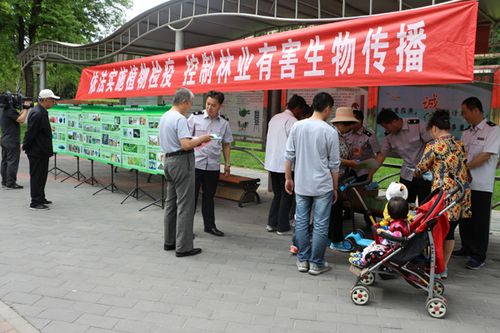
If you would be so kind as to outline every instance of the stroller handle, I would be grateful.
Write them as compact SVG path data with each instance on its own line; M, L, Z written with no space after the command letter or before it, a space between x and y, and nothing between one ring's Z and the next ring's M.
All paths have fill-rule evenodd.
M342 192L347 190L347 189L356 187L365 186L371 183L371 181L367 179L367 180L362 181L358 182L355 182L356 177L348 177L344 182L339 188Z
M390 234L385 232L380 233L377 233L377 229L374 225L371 227L374 234L375 235L376 235L387 240L388 240L400 243L406 242L409 239L406 237L400 237L394 236Z

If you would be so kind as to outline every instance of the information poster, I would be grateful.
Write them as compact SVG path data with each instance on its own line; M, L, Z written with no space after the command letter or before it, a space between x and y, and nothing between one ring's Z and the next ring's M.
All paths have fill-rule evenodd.
M67 153L67 120L66 116L67 110L58 108L50 108L49 111L49 120L51 127L52 134L53 148L54 153L58 153L62 154Z
M315 95L320 92L326 92L333 96L334 102L334 110L339 107L351 107L354 109L359 110L364 112L366 118L368 91L367 89L356 87L349 88L332 88L310 89L293 89L287 90L287 101L295 94L303 97L310 106L312 105L312 101ZM329 120L336 116L333 111Z
M379 87L379 98L378 113L383 108L389 108L396 112L402 118L418 118L425 123L436 109L444 109L450 111L451 132L455 137L460 138L464 129L470 125L463 118L461 114L461 102L467 98L473 96L477 97L482 103L485 116L488 117L491 105L492 95L491 85L479 84L457 84L453 85L417 86ZM377 136L382 143L384 135L383 127L377 126Z
M164 153L161 152L160 144L159 131L159 123L162 113L156 113L154 114L149 114L147 118L147 150L148 162L147 166L150 173L163 174L164 172Z
M82 128L82 117L83 119L82 111L80 107L70 107L66 115L67 120L67 149L69 154L75 156L81 157L82 151L83 153L82 138L83 133Z
M122 146L121 119L120 113L105 111L101 113L101 138L100 161L117 166L121 166L122 162L121 154L122 150Z
M82 143L83 150L81 153L84 158L93 159L99 159L102 139L101 134L101 117L100 110L94 109L89 110L85 110L82 113L81 123L82 125Z
M264 110L264 91L247 91L245 92L235 92L225 93L225 99L221 113L228 118L233 135L237 137L248 138L255 138L261 141L263 134L263 125L266 121L266 116Z
M147 172L148 168L147 146L148 142L147 123L147 114L141 115L136 112L124 112L121 117L122 145L122 164L124 168L134 169ZM137 111L134 109L129 109L129 111Z

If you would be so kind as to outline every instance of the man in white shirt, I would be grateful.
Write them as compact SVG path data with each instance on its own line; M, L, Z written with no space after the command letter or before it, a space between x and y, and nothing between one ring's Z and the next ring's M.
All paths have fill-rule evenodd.
M462 116L471 126L463 132L461 139L465 146L467 153L467 166L470 171L472 179L471 184L471 204L472 218L464 219L460 224L460 234L463 248L452 253L456 256L470 256L465 268L476 270L481 268L485 262L489 239L492 194L494 186L496 169L500 152L500 127L494 123L486 120L484 116L482 105L479 99L471 96L462 102Z
M268 130L266 142L265 163L265 168L270 174L272 189L274 197L270 209L266 228L268 232L277 232L278 235L285 235L290 232L289 215L293 202L293 195L288 194L285 190L285 150L286 142L292 127L297 121L303 119L305 114L309 112L309 108L303 97L299 96L295 94L290 98L284 111L273 116L268 125Z

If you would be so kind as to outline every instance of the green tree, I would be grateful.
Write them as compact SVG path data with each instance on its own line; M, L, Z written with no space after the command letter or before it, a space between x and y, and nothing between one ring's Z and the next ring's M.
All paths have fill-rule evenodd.
M29 46L44 40L53 40L81 44L97 41L124 23L124 10L131 7L131 0L24 0L0 0L0 51L5 57L0 66L0 89L6 89L15 90L21 69L15 57ZM80 68L76 66L50 64L47 69L49 73L49 82L53 87L57 86L58 93L69 93L64 97L71 97L78 83ZM33 96L34 92L33 66L26 66L23 71L26 95ZM57 74L57 80L50 79L53 74Z

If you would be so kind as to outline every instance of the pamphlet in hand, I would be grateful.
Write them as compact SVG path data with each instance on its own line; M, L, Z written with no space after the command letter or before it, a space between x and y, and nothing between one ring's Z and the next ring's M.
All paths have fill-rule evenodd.
M366 170L373 169L377 168L378 164L376 160L373 158L369 158L371 159L364 160L359 162L355 169L356 170L360 171L361 170Z
M221 139L223 138L217 135L218 134L213 133L214 134L210 134L211 139L217 141L223 140Z

